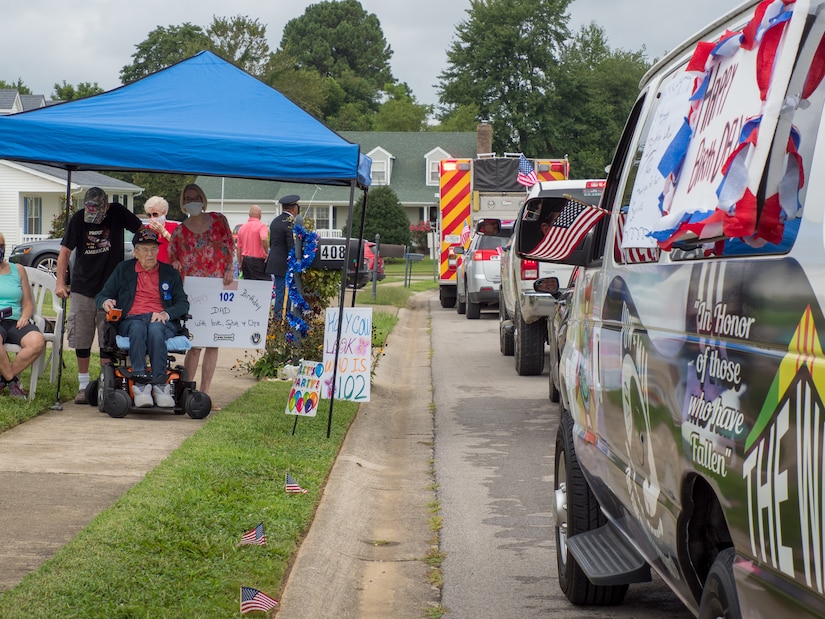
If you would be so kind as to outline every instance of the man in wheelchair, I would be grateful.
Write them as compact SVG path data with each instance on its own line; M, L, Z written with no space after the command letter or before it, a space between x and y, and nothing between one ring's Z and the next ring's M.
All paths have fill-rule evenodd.
M168 264L158 261L159 240L156 232L143 226L133 237L134 259L119 263L96 298L97 307L107 312L108 316L121 313L116 334L129 338L129 354L135 407L174 408L176 403L167 380L167 363L168 353L166 340L183 332L180 320L189 312L189 303L179 272ZM149 359L149 369L146 364L147 354Z

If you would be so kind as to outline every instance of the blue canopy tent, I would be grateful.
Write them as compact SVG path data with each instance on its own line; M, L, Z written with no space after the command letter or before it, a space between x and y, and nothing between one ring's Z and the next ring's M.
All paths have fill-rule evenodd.
M211 52L205 51L135 82L95 96L0 118L0 159L40 163L68 169L67 212L70 201L71 170L114 170L225 176L287 182L350 186L350 222L355 189L367 190L370 183L370 159L360 153L360 147L344 139L275 90ZM346 280L346 265L342 271L342 285ZM343 291L340 306L343 314Z

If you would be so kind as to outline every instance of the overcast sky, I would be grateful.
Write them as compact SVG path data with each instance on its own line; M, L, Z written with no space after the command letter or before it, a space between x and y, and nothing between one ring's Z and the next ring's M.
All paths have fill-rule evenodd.
M205 27L211 23L213 16L226 17L245 15L266 25L268 42L273 50L277 48L286 22L303 14L305 8L318 0L232 0L70 0L14 0L4 3L0 20L0 80L15 83L19 77L33 92L50 98L55 83L65 81L73 85L90 81L107 90L120 86L119 72L123 66L131 63L135 48L157 26L179 25L186 22ZM445 61L445 52L453 37L455 25L467 17L468 0L360 0L365 10L378 16L385 36L394 52L391 62L394 77L410 85L420 103L436 103L435 84ZM658 58L727 10L740 4L739 0L574 0L570 7L572 31L593 20L605 29L611 47L635 51L645 46L649 59Z

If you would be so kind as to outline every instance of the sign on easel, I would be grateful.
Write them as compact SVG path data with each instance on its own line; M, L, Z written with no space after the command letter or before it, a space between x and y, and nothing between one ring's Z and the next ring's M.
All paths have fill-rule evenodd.
M301 361L298 374L293 383L288 399L285 414L312 417L316 416L318 404L320 397L324 366L322 362L310 361Z
M189 298L191 319L186 324L192 336L192 347L218 347L256 349L265 348L272 290L272 282L253 280L235 280L230 286L224 287L221 278L187 276L184 281L184 289Z
M322 397L329 399L332 394L332 382L337 342L340 342L336 377L335 398L339 400L365 402L370 400L371 347L372 331L372 308L345 308L341 328L341 337L337 339L339 316L339 308L327 308L325 319L324 350L323 361L324 368Z

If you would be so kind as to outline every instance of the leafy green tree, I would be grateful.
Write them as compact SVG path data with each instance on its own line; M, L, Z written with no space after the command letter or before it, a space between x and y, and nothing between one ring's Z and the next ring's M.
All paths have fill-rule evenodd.
M376 234L380 234L381 243L408 245L411 241L410 222L395 192L388 186L379 186L369 190L367 197L367 208L363 238L372 241ZM353 216L352 235L357 238L359 234L364 203L363 193L353 208ZM348 233L349 223L343 230L344 235Z
M104 92L104 89L99 86L96 81L94 84L87 82L79 83L76 87L63 80L61 84L54 83L54 91L50 98L54 101L69 101L99 94Z
M212 45L211 40L201 27L188 22L178 26L158 27L150 33L145 40L136 46L136 50L132 55L133 60L132 64L124 66L120 71L121 83L127 84L161 70L193 55L204 49L211 49Z
M434 131L461 132L475 131L480 118L480 111L477 104L461 104L444 114L440 118L440 123L430 128Z
M611 50L602 28L593 23L581 28L566 47L562 55L562 69L556 79L555 93L547 110L543 124L548 130L546 145L555 148L555 154L568 154L571 165L571 175L580 178L603 177L620 137L629 112L638 93L638 84L649 66L643 47L640 51ZM533 154L545 154L540 149Z
M315 69L298 68L296 60L282 49L270 55L269 60L263 70L260 79L277 90L303 109L308 113L319 119L323 119L324 115L323 111L330 99L343 101L344 95L343 91L333 78L321 76Z
M229 19L214 17L211 25L207 28L206 33L211 42L211 51L230 61L251 75L260 76L269 59L270 49L266 39L266 26L259 23L258 19L252 20L246 16L238 15Z
M29 95L33 94L30 89L23 83L22 78L18 78L17 82L6 82L0 79L0 89L16 90L22 95Z
M554 79L559 69L559 55L569 34L568 27L569 16L566 12L571 0L471 0L467 19L457 24L455 37L447 51L447 67L439 76L439 100L446 118L461 105L478 105L480 120L489 120L494 126L493 145L496 152L511 151L547 155L537 149L547 143L541 136L547 99L553 92Z
M285 25L280 48L296 59L298 68L316 70L321 76L334 78L344 92L343 100L329 99L323 113L328 123L338 129L350 128L353 110L362 110L363 115L378 111L380 92L385 84L395 82L388 62L393 52L385 39L377 16L366 12L358 0L341 0L337 1L323 1L310 5L302 16L291 20ZM345 107L349 125L345 127L334 122Z
M380 105L378 111L373 120L373 131L424 131L427 127L427 118L432 110L432 106L417 103L412 91L406 83L399 84L389 84L384 87L384 91L388 94L388 99Z

